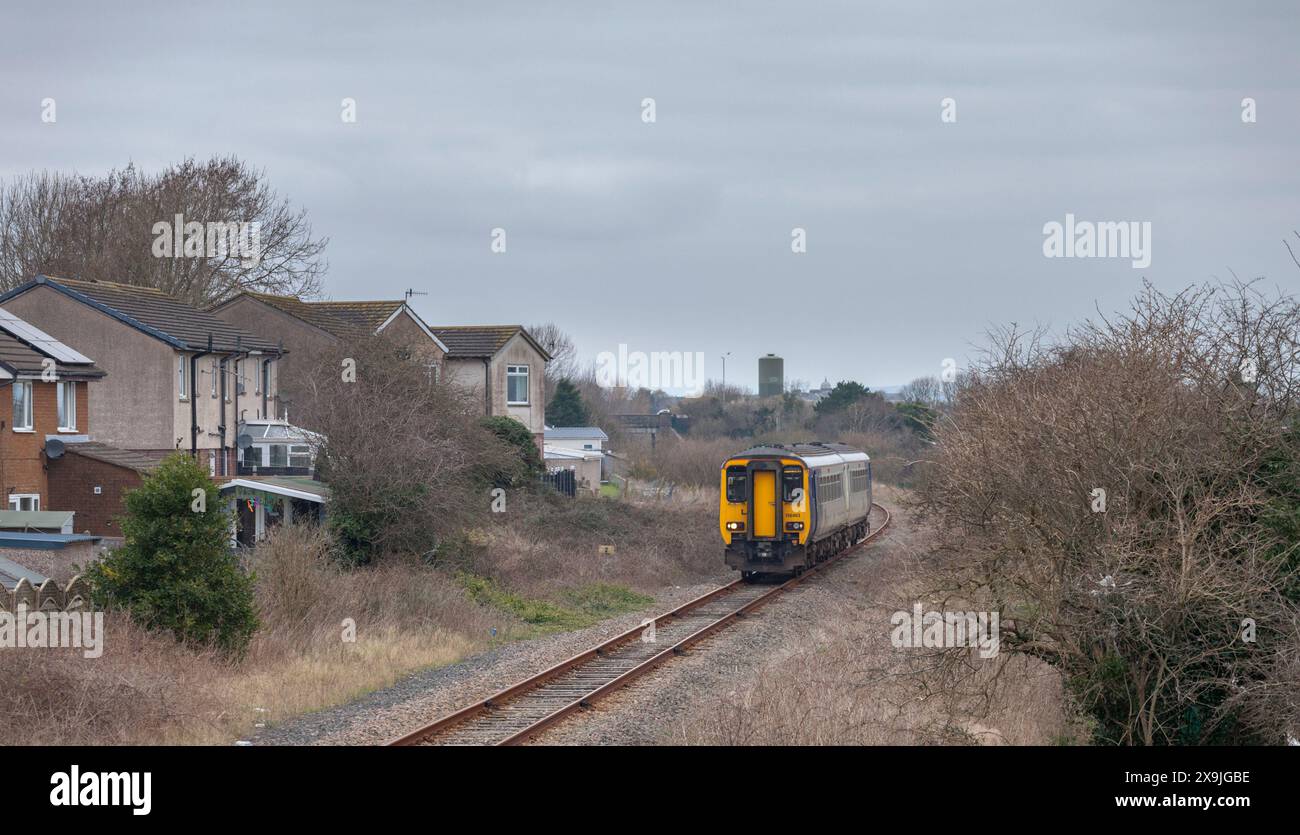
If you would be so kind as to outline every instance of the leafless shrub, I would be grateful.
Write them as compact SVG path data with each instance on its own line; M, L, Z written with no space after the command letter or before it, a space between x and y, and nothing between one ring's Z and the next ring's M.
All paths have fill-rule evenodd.
M1279 695L1296 687L1296 496L1300 494L1294 426L1300 339L1300 308L1289 296L1266 297L1247 284L1164 294L1147 287L1127 314L1086 322L1052 345L1039 334L1009 329L994 335L988 356L957 388L952 414L938 421L934 466L928 472L921 503L943 536L937 551L949 558L930 589L935 598L973 599L1001 612L1003 657L1032 656L1059 669L1100 742L1129 744L1279 741L1299 725L1294 703ZM944 654L953 687L974 683L967 651ZM1242 640L1246 618L1256 625L1256 643Z
M421 357L411 356L407 348L388 338L374 337L353 342L321 357L305 378L302 421L322 435L316 463L331 491L327 513L349 559L365 561L381 553L429 554L439 540L473 522L489 508L492 483L522 477L524 464L519 452L484 429L468 394L439 378Z

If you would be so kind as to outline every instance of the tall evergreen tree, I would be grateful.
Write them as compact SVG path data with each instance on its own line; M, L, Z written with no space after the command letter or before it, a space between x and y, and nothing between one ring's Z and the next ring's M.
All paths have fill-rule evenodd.
M589 415L580 393L576 386L570 380L561 380L557 385L554 395L546 409L546 420L549 425L559 427L571 427L588 425Z

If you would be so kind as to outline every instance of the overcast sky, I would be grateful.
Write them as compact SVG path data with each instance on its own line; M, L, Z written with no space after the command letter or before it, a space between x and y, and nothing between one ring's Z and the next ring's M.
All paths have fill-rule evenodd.
M135 14L108 3L5 2L0 37L0 177L42 168L95 173L133 161L148 170L191 156L233 153L265 171L273 187L309 212L317 234L330 237L326 293L334 299L395 298L409 287L429 293L412 302L434 324L556 322L572 334L587 361L607 350L704 352L707 376L718 378L726 351L728 380L755 386L760 353L783 355L788 380L857 379L877 388L940 372L945 357L963 364L990 325L1012 321L1060 327L1095 311L1121 308L1145 278L1169 290L1237 272L1300 293L1300 273L1281 242L1300 221L1300 15L1291 3L1082 3L662 3L384 3L224 4L169 2ZM1151 265L1135 270L1128 259L1047 259L1042 225L1068 213L1082 220L1151 222ZM57 123L41 123L41 99L57 101ZM807 253L790 251L794 227L807 229ZM494 227L506 229L506 253L489 250ZM356 123L339 118L343 97L356 99ZM1256 99L1257 123L1242 122L1244 97ZM956 123L940 120L945 97L956 100ZM646 97L655 99L655 122L641 119Z

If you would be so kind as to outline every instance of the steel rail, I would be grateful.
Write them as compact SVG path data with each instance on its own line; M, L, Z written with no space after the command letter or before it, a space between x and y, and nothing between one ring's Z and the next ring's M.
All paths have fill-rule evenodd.
M685 649L737 620L826 567L855 552L887 529L892 518L888 510L876 503L872 504L886 515L882 524L858 542L833 557L778 585L709 622L611 679L578 696L521 729L495 741L496 746L519 744L577 711L650 671L669 658L683 653ZM453 728L491 714L522 695L535 691L564 674L606 657L613 651L639 638L651 624L643 623L467 707L457 710L388 743L391 747L416 745ZM754 586L739 579L711 591L653 618L655 628L681 618L711 602Z

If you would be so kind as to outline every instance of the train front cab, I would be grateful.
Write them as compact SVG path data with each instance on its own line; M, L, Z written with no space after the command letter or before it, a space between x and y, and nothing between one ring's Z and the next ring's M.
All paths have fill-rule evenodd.
M726 548L726 564L746 576L757 573L793 573L807 565L805 545L812 529L807 470L802 461L796 458L729 459L722 469L720 528Z

